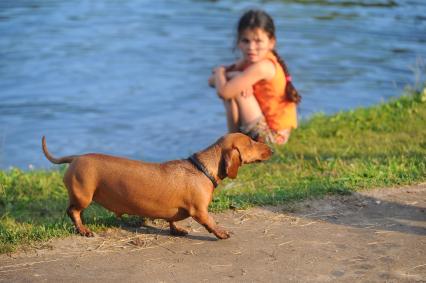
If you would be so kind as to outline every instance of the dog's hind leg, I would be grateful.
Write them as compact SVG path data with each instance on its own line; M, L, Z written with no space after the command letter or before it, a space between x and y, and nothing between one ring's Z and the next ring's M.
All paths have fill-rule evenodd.
M87 182L87 178L83 178L84 174L75 171L73 167L74 163L73 163L65 174L64 177L64 183L67 188L69 197L69 205L67 211L68 216L69 216L74 224L77 231L80 235L88 237L93 237L94 235L92 231L86 227L83 223L82 217L83 210L87 208L92 201L94 191L94 184Z
M177 226L176 225L173 221L169 221L170 229L170 234L176 236L186 236L188 233L188 231L184 229Z
M77 231L80 235L88 237L92 237L94 236L93 232L84 225L82 219L82 213L84 208L71 204L70 204L67 210L67 213L73 222Z

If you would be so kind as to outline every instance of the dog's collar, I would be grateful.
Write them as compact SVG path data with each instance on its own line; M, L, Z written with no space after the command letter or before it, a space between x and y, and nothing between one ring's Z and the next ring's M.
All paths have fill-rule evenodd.
M188 159L196 168L202 172L210 179L213 184L213 185L215 189L218 185L217 181L215 179L208 171L205 167L198 159L195 154L192 154Z

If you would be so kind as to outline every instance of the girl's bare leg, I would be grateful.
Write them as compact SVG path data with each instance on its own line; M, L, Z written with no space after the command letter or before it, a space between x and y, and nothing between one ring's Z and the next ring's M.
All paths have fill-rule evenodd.
M252 89L249 89L240 95L239 95L234 99L224 100L224 104L226 112L228 130L230 133L234 132L238 132L240 127L244 125L247 125L263 116L263 114L257 101L255 97L252 92Z
M241 95L237 96L236 101L238 108L240 126L243 125L247 125L258 119L263 116L263 114L257 101L255 97L252 92L252 89L248 89Z
M228 100L223 100L226 112L227 122L228 131L231 133L234 132L238 132L240 122L239 119L239 114L237 102L236 103L235 99L232 99Z

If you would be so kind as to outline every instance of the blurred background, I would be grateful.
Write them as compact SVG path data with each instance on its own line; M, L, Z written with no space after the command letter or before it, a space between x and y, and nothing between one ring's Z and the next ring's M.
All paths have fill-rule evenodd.
M213 67L231 62L239 56L234 50L236 38L236 23L240 15L249 8L262 8L273 16L277 31L277 49L289 67L295 84L304 99L298 110L302 121L319 112L329 114L378 103L400 94L406 84L415 84L415 70L426 55L426 0L294 0L272 1L206 1L196 0L166 1L118 0L114 1L58 0L0 0L0 170L15 167L26 169L51 167L41 152L41 136L46 135L49 149L56 156L94 152L99 152L156 162L182 158L209 145L226 132L226 124L223 106L213 90L206 83Z

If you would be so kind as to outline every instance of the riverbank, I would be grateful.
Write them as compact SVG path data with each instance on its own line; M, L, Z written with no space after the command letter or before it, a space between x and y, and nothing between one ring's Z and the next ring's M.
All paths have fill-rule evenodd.
M310 198L322 197L329 194L345 195L357 191L381 187L393 187L426 182L426 106L426 89L421 92L409 91L399 98L374 107L359 109L330 116L317 115L305 122L293 133L290 141L286 146L275 148L275 154L270 162L243 167L235 181L225 181L216 192L210 209L215 212L230 209L243 209L253 206L283 204ZM46 241L52 238L69 236L74 233L71 223L65 213L67 202L67 193L61 181L63 169L56 171L32 171L26 172L16 169L0 172L0 252L5 253ZM119 222L113 215L97 205L92 205L85 213L86 222L93 231L100 232L109 227L120 226L124 222L128 225L139 225L139 218L127 217Z
M213 215L216 221L232 232L231 239L219 240L190 218L179 224L191 231L187 237L170 237L166 223L153 223L140 227L123 226L102 231L92 239L76 235L43 243L37 249L0 256L0 282L30 282L34 281L87 282L145 281L150 282L351 282L424 282L426 267L424 259L426 227L425 217L426 201L426 184L420 185L380 189L353 193L349 196L327 196L323 198L276 206L257 207L246 210L228 210Z

